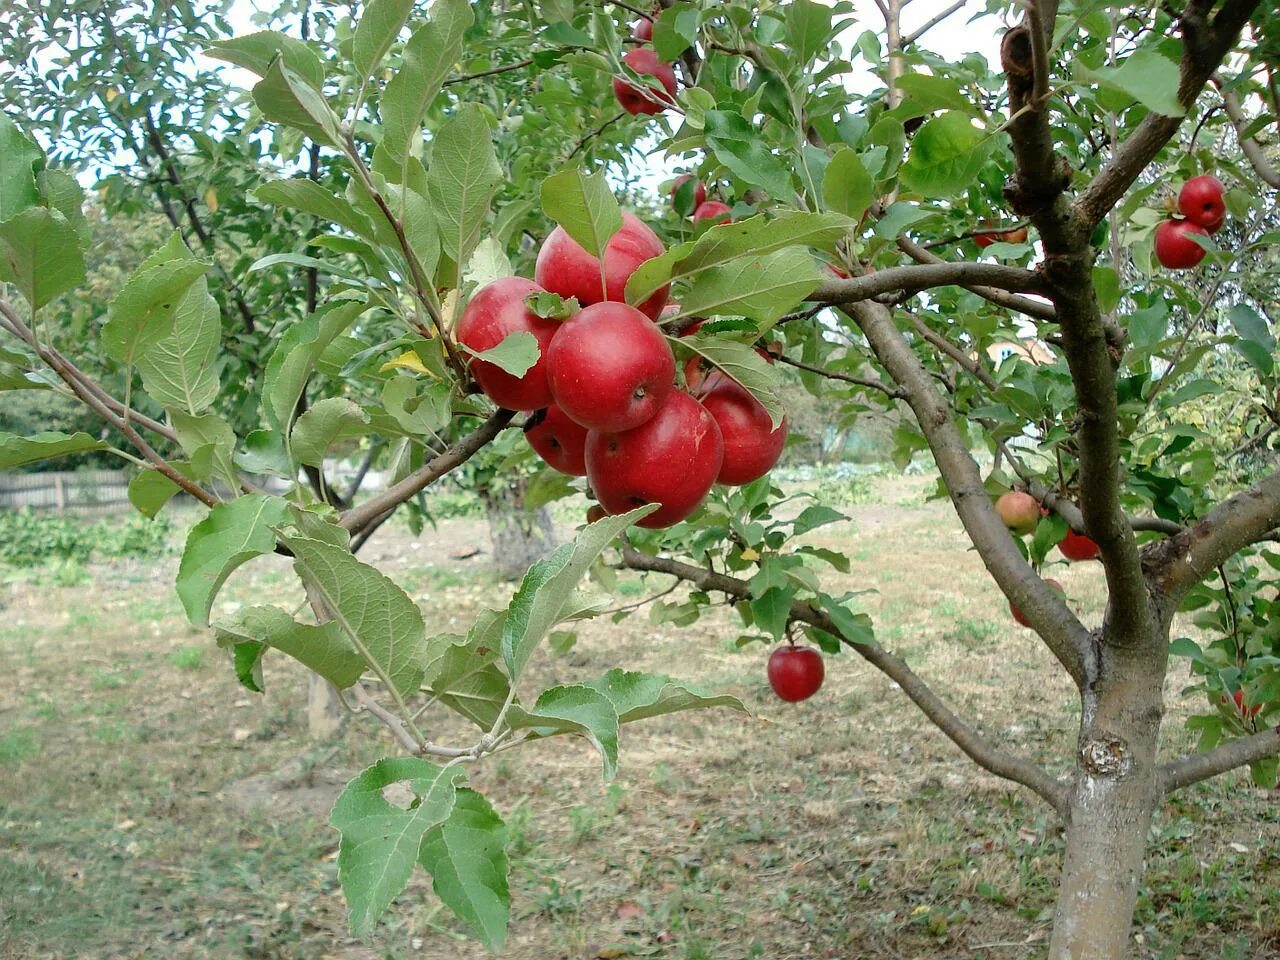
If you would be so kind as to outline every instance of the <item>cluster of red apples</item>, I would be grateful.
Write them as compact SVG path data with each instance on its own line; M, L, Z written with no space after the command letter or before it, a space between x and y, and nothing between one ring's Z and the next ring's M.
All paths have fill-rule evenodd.
M624 76L615 76L612 83L614 94L620 106L631 115L651 115L659 113L674 105L677 89L676 77L673 65L662 61L651 46L637 46L622 56L622 63L639 75L653 77L657 83L642 85ZM635 38L647 43L652 40L654 20L643 18L636 23L633 31Z
M1042 516L1048 512L1032 494L1016 490L1005 493L997 499L995 506L997 513L1013 535L1022 537L1034 532ZM1089 537L1069 529L1057 546L1064 558L1071 562L1082 562L1099 558L1099 546ZM1010 603L1010 612L1014 619L1025 628L1030 626L1024 615L1014 604ZM1061 595L1065 597L1065 590L1060 582L1051 578L1046 578L1045 583Z
M737 382L695 357L684 366L687 390L677 388L674 353L656 321L667 304L667 286L634 308L623 301L626 283L640 264L665 252L657 235L633 214L624 211L622 227L605 245L603 264L557 226L538 251L534 281L512 276L489 283L474 294L459 320L456 339L476 353L493 348L512 333L529 332L537 342L540 358L519 378L489 362L473 357L470 369L481 389L501 408L532 412L524 428L529 443L548 465L565 474L587 477L592 491L605 511L616 515L653 502L660 508L639 522L649 528L668 527L692 515L714 484L744 485L768 473L780 456L787 434L785 421L775 429L765 408ZM538 316L527 299L545 290L582 306L564 321Z
M1225 223L1226 211L1224 198L1225 188L1217 178L1210 175L1200 175L1187 180L1177 196L1177 208L1182 218L1165 220L1157 227L1155 235L1155 254L1162 266L1169 269L1189 269L1199 264L1206 254L1206 249L1195 240L1193 236L1207 236L1217 233Z

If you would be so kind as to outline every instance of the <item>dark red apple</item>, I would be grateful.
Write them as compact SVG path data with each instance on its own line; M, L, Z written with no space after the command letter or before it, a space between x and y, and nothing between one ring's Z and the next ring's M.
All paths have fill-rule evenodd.
M624 110L633 115L645 114L650 115L660 113L675 103L677 88L675 73L671 65L660 60L651 47L638 47L623 55L621 62L642 76L653 76L658 84L646 84L635 82L624 76L614 76L612 84L615 97Z
M665 248L657 235L633 213L623 211L622 225L605 246L603 285L599 259L591 255L560 227L554 229L540 248L535 265L535 281L545 289L566 298L575 297L583 307L604 301L624 302L627 281L642 263L662 254ZM658 290L639 306L640 310L655 320L667 302L668 285Z
M731 222L731 208L722 202L714 200L710 200L699 204L694 211L693 220L695 227L704 220L714 224Z
M1155 251L1158 261L1167 269L1189 269L1199 264L1206 254L1206 250L1190 237L1191 234L1208 236L1208 231L1203 227L1189 220L1166 220L1158 225L1155 235Z
M705 184L698 180L691 174L685 174L678 177L674 182L671 191L673 206L676 202L676 196L683 184L692 180L696 181L693 191L693 201L690 209L695 211L706 202L707 193ZM677 213L681 212L677 206Z
M463 311L456 327L457 340L471 349L480 352L494 347L510 334L522 331L531 333L537 342L541 357L520 377L515 377L494 364L474 358L470 359L470 370L483 391L500 407L516 410L537 410L551 403L551 394L547 383L546 362L549 344L560 327L560 322L539 317L526 307L524 298L543 289L534 282L518 277L507 277L491 282L476 292Z
M560 472L573 476L586 476L585 447L587 429L572 420L557 406L552 405L531 419L532 423L524 428L525 436L530 445L547 464Z
M996 500L995 509L1004 523L1014 535L1022 536L1032 533L1038 524L1041 514L1041 507L1039 502L1029 494L1021 491L1009 491Z
M639 426L655 415L674 389L674 354L658 327L646 315L624 303L605 302L586 307L561 325L546 354L547 381L555 404L573 421L591 430L624 431Z
M1232 695L1232 700L1239 716L1243 719L1252 719L1263 709L1261 704L1246 704L1243 688L1238 688ZM1224 704L1228 702L1225 697L1221 700Z
M766 474L777 462L785 445L787 434L787 425L785 419L775 430L766 409L742 385L724 375L700 400L711 414L720 429L724 444L724 460L716 480L719 484L744 485Z
M609 515L598 503L590 506L587 512L586 517L587 523L594 523Z
M1180 190L1177 201L1178 210L1191 222L1202 227L1210 234L1216 233L1225 223L1226 209L1224 200L1225 186L1213 175L1201 175L1189 179Z
M611 514L619 514L648 503L659 503L661 508L639 522L640 527L666 528L690 516L709 492L722 466L724 445L715 420L701 404L687 394L675 390L651 419L636 428L620 432L590 431L586 446L586 463L591 487L603 507Z
M654 27L660 13L656 13L650 18L642 17L636 21L633 27L633 36L638 39L645 42L652 42Z
M1097 543L1087 536L1069 530L1063 540L1059 542L1058 547L1063 556L1070 562L1081 562L1096 559L1100 552Z
M1021 625L1025 627L1030 627L1031 625L1018 608L1011 601L1008 606L1014 619ZM1050 578L1046 578L1044 582L1061 596L1065 598L1065 590L1058 580Z
M823 660L818 650L789 644L775 649L768 660L767 675L771 688L780 699L789 702L799 702L811 697L822 685L825 673Z

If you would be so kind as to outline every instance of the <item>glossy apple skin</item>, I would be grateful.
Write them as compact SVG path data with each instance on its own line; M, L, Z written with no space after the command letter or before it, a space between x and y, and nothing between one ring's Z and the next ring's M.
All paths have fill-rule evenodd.
M535 452L550 466L561 473L573 476L586 476L585 449L587 429L571 419L554 404L546 408L544 416L534 425L524 429L526 439Z
M623 303L605 302L587 307L562 324L546 353L548 385L554 402L566 416L587 429L619 432L637 427L654 416L674 390L675 358L661 330L643 313Z
M765 408L740 384L725 376L701 398L701 402L716 421L724 441L724 460L717 478L718 483L730 485L745 485L765 475L777 463L787 440L787 424L785 420L775 429Z
M535 263L535 280L542 288L566 298L574 297L584 307L604 301L624 302L627 281L642 263L662 254L665 248L655 233L633 213L623 211L623 225L606 244L604 255L604 284L601 283L600 261L585 250L560 227L556 227L542 244ZM639 305L639 310L656 320L666 303L669 285L665 285Z
M1226 209L1224 200L1225 186L1213 175L1201 175L1190 179L1184 185L1179 193L1177 203L1179 212L1189 221L1202 227L1210 234L1216 233L1223 226L1226 216Z
M1034 532L1041 516L1041 507L1038 501L1029 494L1021 491L1010 491L997 499L995 506L997 512L1010 531L1019 537Z
M695 226L705 221L714 224L731 222L731 208L722 202L714 200L710 200L699 204L693 214L693 222Z
M1012 616L1021 626L1029 628L1031 625L1018 608L1010 601L1009 608ZM1044 582L1052 589L1065 598L1065 590L1058 580L1050 578L1046 578Z
M1158 261L1167 269L1189 269L1199 264L1206 254L1206 250L1193 240L1189 238L1188 234L1208 235L1208 231L1203 227L1189 220L1166 220L1158 225L1155 235L1155 252Z
M635 38L645 42L651 42L653 37L653 32L656 20L660 14L655 14L652 19L642 17L635 22L633 29L633 35Z
M637 47L621 57L621 62L639 74L654 77L661 86L653 85L641 86L633 84L629 77L615 76L612 82L613 91L620 106L632 115L651 115L659 113L674 104L677 88L675 73L671 65L660 60L651 47Z
M540 353L539 360L521 377L517 378L493 364L474 358L470 359L470 371L486 395L502 408L529 412L547 406L552 398L547 381L546 362L549 345L561 326L560 322L539 317L526 307L524 298L543 289L536 283L520 277L507 277L492 282L475 293L461 314L456 330L457 340L475 351L489 350L513 332L527 331L535 337Z
M775 649L768 660L767 675L771 687L779 698L788 702L800 702L810 697L822 687L825 671L823 659L818 651L807 647L787 645Z
M693 204L693 208L695 211L706 202L707 193L705 184L698 180L694 189ZM685 174L680 176L675 180L671 189L671 194L674 205L675 197L677 192L683 184L696 178L691 174Z
M1070 562L1081 562L1096 559L1100 552L1097 543L1088 537L1069 530L1063 540L1059 542L1058 547L1063 556Z
M621 432L590 431L586 447L587 477L601 505L611 514L623 513L644 504L657 502L661 507L637 524L649 528L664 528L684 520L696 510L713 485L723 462L724 447L718 426L709 412L688 394L678 391L671 393L654 417L637 428Z

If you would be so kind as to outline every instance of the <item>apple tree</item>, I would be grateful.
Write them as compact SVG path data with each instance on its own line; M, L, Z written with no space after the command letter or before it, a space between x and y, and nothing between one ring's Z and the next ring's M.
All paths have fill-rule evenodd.
M613 567L669 574L690 587L669 615L686 624L723 597L753 636L778 645L802 635L828 655L855 655L886 676L975 764L1030 791L1062 818L1066 844L1050 957L1124 956L1152 814L1168 793L1244 765L1271 784L1280 752L1280 621L1274 620L1280 483L1270 445L1280 418L1273 332L1280 14L1257 0L1183 0L1141 9L1095 0L956 3L909 29L901 0L878 0L882 20L859 23L849 3L664 2L652 11L611 4L371 0L351 18L326 6L323 38L272 30L210 41L207 53L257 75L236 142L258 144L261 181L235 199L317 222L301 249L261 257L244 274L313 270L306 312L269 327L268 349L245 425L218 408L241 342L225 336L208 247L176 234L137 265L99 322L96 346L53 334L43 317L84 279L82 191L9 116L0 122L0 370L6 390L54 388L76 397L125 439L116 447L83 432L0 436L0 468L105 447L138 467L132 499L149 514L181 490L209 508L186 542L175 589L193 623L210 626L245 686L260 691L271 656L295 657L395 735L400 755L377 760L350 783L332 811L353 930L368 932L419 864L441 898L490 947L501 947L509 909L502 818L464 779L468 765L560 734L587 738L612 776L621 724L675 711L741 705L671 678L623 671L537 691L526 671L556 625L592 614L577 587L588 574L607 586ZM797 538L840 515L819 503L782 512L768 474L786 427L782 369L850 421L881 410L897 416L894 459L926 458L991 577L1079 690L1080 734L1071 756L1025 757L989 740L875 635L871 618L822 582L848 561ZM398 507L501 446L498 469L535 465L544 491L600 501L576 539L531 565L505 609L486 612L464 635L432 634L405 592L354 552ZM232 573L271 552L291 557L311 618L263 603L209 624L215 594ZM1101 623L1083 623L1040 571L1053 549L1103 567L1108 599ZM299 480L357 444L392 475L388 489L349 504ZM1199 751L1168 757L1159 750L1170 666L1191 670L1202 704ZM980 12L1006 17L997 68L976 54L949 61L928 46L935 27ZM785 645L769 673L779 695L801 700L821 681L821 658ZM674 187L670 212L647 210L633 184L657 155ZM433 742L430 710L458 712L478 728L469 743ZM111 390L76 360L97 349L124 375ZM388 784L405 783L417 798L406 810L382 798Z

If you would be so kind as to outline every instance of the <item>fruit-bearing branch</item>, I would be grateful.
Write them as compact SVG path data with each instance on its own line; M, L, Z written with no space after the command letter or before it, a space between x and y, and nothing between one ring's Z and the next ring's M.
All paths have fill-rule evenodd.
M811 300L835 304L850 303L867 300L884 293L900 291L914 292L941 286L962 286L975 285L995 287L1009 292L1041 292L1041 280L1034 271L992 263L939 261L935 262L887 268L864 276L824 281L810 296Z
M1015 294L995 286L986 285L979 283L959 283L962 287L996 305L1017 311L1036 318L1052 321L1056 319L1056 313L1052 303ZM898 248L920 264L942 264L947 262L903 234L896 239Z
M1068 800L1066 785L1029 760L1015 756L997 748L956 715L947 705L902 659L876 644L855 643L844 635L827 614L806 601L795 600L791 607L788 621L806 623L834 636L897 684L927 717L972 760L995 775L1027 787L1047 802L1061 815L1065 816ZM623 565L633 570L665 573L694 584L701 590L721 592L735 599L748 600L752 591L746 581L674 559L643 553L621 541Z
M1178 760L1163 765L1160 769L1160 789L1167 794L1259 760L1280 755L1280 726L1251 735L1231 740L1211 750L1188 755Z

